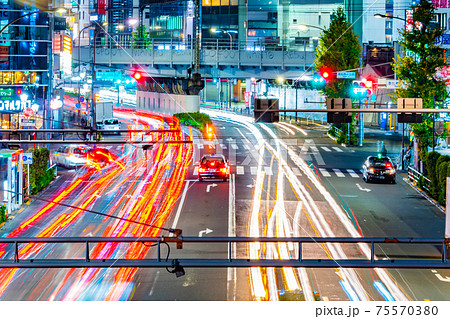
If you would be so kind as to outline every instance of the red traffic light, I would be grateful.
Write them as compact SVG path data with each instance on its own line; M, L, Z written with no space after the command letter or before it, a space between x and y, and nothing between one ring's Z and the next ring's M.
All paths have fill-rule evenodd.
M333 70L329 67L323 67L319 70L319 74L324 78L326 82L330 82L334 77L333 74Z
M368 89L373 87L373 82L374 81L370 80L363 79L363 83L366 88Z
M140 81L142 78L142 74L139 72L134 72L132 75L132 76L136 81Z
M22 89L21 88L17 88L16 91L16 95L21 95L22 93Z

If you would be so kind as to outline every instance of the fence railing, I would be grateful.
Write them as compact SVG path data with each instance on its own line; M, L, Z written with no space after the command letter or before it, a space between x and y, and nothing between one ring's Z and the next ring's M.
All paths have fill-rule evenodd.
M418 185L422 187L428 192L429 192L429 187L431 183L431 181L426 177L422 174L416 170L411 166L409 166L407 167L408 175L408 179L414 183L416 185ZM420 179L424 180L422 181L424 182L420 182Z
M231 267L299 267L322 268L414 268L418 269L429 268L450 268L447 257L447 253L449 242L447 238L397 238L375 237L238 237L161 237L56 237L52 238L22 237L0 238L0 244L8 250L0 259L0 268L79 268L90 267L99 268L142 267L147 268L170 267L203 267L208 268ZM156 247L156 258L128 259L106 259L93 257L91 253L93 245L99 243L108 243L112 245L125 244L130 249L137 249L136 245L151 245ZM205 258L169 259L169 255L163 256L161 250L164 246L160 244L176 244L177 250L188 244L192 245L201 244L195 249L201 249L206 244L222 244L224 253L228 252L228 256L223 258L208 258L208 254L205 250ZM257 258L241 257L237 258L233 257L239 245L246 244L255 249L264 245L272 245L283 243L293 244L296 254L289 259ZM337 259L317 258L316 252L311 250L309 245L320 245L323 244L344 245L357 244L366 254L359 257ZM39 258L36 254L46 244L67 244L84 245L80 255L69 258L63 258L59 255L50 257L46 254ZM377 254L386 251L384 245L406 245L412 250L423 251L422 245L429 245L435 247L436 255L428 258L412 258L417 255L408 251L394 259L383 253L383 258L377 258ZM31 256L21 258L20 247L24 244L35 244L35 248L31 247L28 251L36 250Z
M263 38L251 40L243 41L235 39L231 40L223 38L216 39L203 39L200 43L200 49L236 50L251 51L297 51L314 52L316 47L306 41L302 41L298 42L293 39L275 41L271 42ZM98 48L152 49L159 50L192 50L194 47L194 42L190 39L166 38L151 38L144 40L134 40L131 34L110 34L107 36L103 35L97 37L95 44ZM79 43L75 42L73 46L78 47Z

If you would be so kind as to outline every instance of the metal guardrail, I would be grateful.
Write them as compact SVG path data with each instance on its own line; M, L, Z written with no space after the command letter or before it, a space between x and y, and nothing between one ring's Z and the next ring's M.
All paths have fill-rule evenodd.
M145 268L178 267L214 268L227 267L276 267L343 268L433 268L450 268L447 258L447 247L450 241L445 238L388 238L376 237L370 238L338 237L283 237L279 238L273 237L161 237L129 237L125 238L109 237L64 237L47 238L25 237L0 238L0 245L14 245L13 259L0 258L0 268L82 268L89 267L98 268L141 267ZM156 246L157 257L153 259L92 259L90 253L90 244L97 243L126 244L146 244L150 243ZM175 243L179 249L185 244L191 244L222 243L228 247L228 258L218 259L207 258L203 259L177 259L161 258L161 243L168 244ZM348 259L318 259L304 258L303 250L304 244L366 244L370 250L370 258ZM77 259L20 258L19 244L82 244L86 246L84 256ZM297 258L283 259L264 259L232 258L236 244L260 244L290 243L294 244L297 250ZM420 245L432 245L442 247L441 259L411 259L412 254L407 255L403 258L391 259L377 259L375 255L375 249L377 245L393 245L391 244ZM28 251L33 251L31 247Z
M54 176L57 177L57 166L58 165L54 164L46 169L48 170L46 171L53 169L54 169Z
M424 182L423 184L423 188L428 192L429 192L429 186L431 183L431 181L426 177L422 174L416 170L411 166L408 166L407 170L408 172L408 179L413 182L414 182L416 186L419 182L419 178L423 178Z

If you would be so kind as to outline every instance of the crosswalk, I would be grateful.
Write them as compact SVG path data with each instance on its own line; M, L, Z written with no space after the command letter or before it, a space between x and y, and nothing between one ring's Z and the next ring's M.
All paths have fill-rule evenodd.
M245 149L243 150L257 149L257 145L246 143L241 143L240 145L236 143L216 143L210 142L208 143L195 143L195 146L199 149L210 149L214 148L223 150L227 150L229 148L236 150ZM324 152L328 153L335 152L344 152L349 150L345 149L347 148L334 146L335 147L319 146L313 146L315 145L310 146L306 149L302 146L296 146L298 153L317 153Z
M334 176L340 178L350 177L353 178L362 178L362 171L358 169L350 169L322 168L318 168L318 172L321 177L332 177ZM253 176L257 174L257 166L247 166L237 165L233 167L231 171L238 175L251 175ZM271 176L277 174L277 168L275 167L263 166L262 169L266 175ZM298 167L291 167L292 172L297 176L302 176L303 174ZM198 176L198 168L196 165L194 168L194 175Z

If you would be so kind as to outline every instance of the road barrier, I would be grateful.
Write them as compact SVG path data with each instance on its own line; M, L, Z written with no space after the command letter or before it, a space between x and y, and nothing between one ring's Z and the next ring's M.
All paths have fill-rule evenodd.
M215 268L234 267L296 267L319 268L392 268L429 269L450 268L447 258L447 250L450 241L446 238L392 238L372 237L368 238L340 237L226 237L184 237L179 235L175 237L128 237L124 238L110 237L76 237L46 238L24 237L0 238L0 244L7 252L0 260L0 268L100 268L141 267L146 268L175 267ZM90 245L98 243L125 244L150 244L156 247L156 258L134 259L91 259ZM206 258L176 259L169 259L169 252L165 258L161 258L161 244L169 245L174 243L179 250L186 244L224 244L224 248L228 247L228 258L218 259ZM263 249L263 245L285 243L294 245L297 254L296 258L284 259L268 259L232 258L235 246L244 244ZM28 246L27 252L34 252L34 257L45 245L64 244L81 244L86 246L84 256L73 259L62 258L58 259L42 258L20 258L19 248L20 244L37 244L33 246ZM304 245L322 245L324 244L357 244L366 256L345 259L305 258ZM406 245L412 249L422 245L430 245L440 249L440 258L427 256L427 258L410 258L417 255L409 251L400 256L396 254L396 259L391 259L385 254L381 260L376 257L376 247L385 245ZM384 247L381 251L386 251Z

